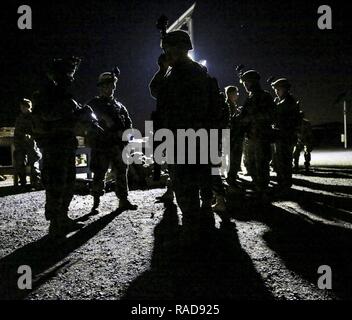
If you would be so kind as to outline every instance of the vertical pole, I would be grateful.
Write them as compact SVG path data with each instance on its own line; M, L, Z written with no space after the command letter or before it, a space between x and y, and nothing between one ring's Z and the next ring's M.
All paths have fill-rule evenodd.
M343 112L344 114L344 146L346 150L348 148L347 133L347 103L345 99L344 104Z
M194 53L194 48L195 46L194 41L193 24L192 18L189 18L187 22L187 26L191 40L193 48L192 53L193 58L195 58Z

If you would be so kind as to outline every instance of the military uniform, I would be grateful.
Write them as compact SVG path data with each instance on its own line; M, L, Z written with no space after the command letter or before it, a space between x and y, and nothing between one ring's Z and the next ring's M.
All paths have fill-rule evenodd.
M300 129L298 133L298 139L297 143L294 148L293 154L294 162L294 169L298 171L300 154L303 150L304 152L305 164L305 170L309 172L311 157L311 153L313 149L313 134L310 122L306 119L302 119L301 122Z
M299 105L296 99L292 95L288 93L283 99L275 98L276 105L275 114L275 128L278 129L278 132L274 146L275 150L274 155L275 171L276 169L279 187L288 188L292 187L292 154L294 146L297 141L297 132L299 124L300 114Z
M157 99L157 110L162 116L162 126L171 130L175 135L178 129L193 129L196 131L201 128L208 129L212 128L218 120L214 120L221 114L221 110L216 110L211 109L217 104L212 104L211 92L215 85L209 76L205 67L189 59L185 58L184 60L176 62L174 66L165 73L160 71L155 75L150 84L150 88L152 96ZM168 166L177 202L183 214L183 224L196 226L192 222L200 222L200 202L199 193L201 196L203 208L211 208L211 204L213 195L212 190L212 185L211 166L202 164L197 163L193 165L187 164L176 164ZM178 36L186 41L181 44L189 51L192 47L188 35L181 31L171 32L170 43L174 35L176 39L174 45L178 45ZM216 91L219 99L219 90L217 86ZM175 152L177 149L177 143L175 143ZM185 158L187 159L188 155L186 150ZM194 152L199 152L198 148Z
M31 113L25 114L21 113L16 120L15 126L14 141L15 149L14 154L15 164L15 168L20 180L20 184L23 186L26 185L26 167L27 163L31 169L30 180L32 187L39 187L40 180L39 161L41 159L41 155L40 151L37 146L36 142L33 138L32 127L32 117Z
M77 120L75 114L78 110L78 105L72 98L72 96L57 86L52 81L36 95L33 112L34 120L34 128L37 140L43 151L43 158L42 179L46 192L46 198L45 213L47 220L51 221L65 219L68 213L68 208L74 194L75 174L76 174L75 161L75 155L77 146L77 142L74 129Z
M125 145L122 139L122 133L127 129L132 128L132 121L126 108L114 98L96 97L88 103L92 108L98 119L99 125L104 129L104 133L97 138L92 148L91 170L94 174L92 190L92 194L96 198L104 194L105 180L105 176L111 164L111 166L116 182L116 195L121 200L127 200L128 194L127 171L127 166L122 159L122 151Z
M49 232L56 235L61 235L80 226L80 223L75 222L68 217L68 212L69 206L74 194L75 181L76 175L75 156L78 143L76 137L76 130L79 124L83 124L90 130L96 130L95 118L91 118L91 109L85 108L81 108L71 95L68 90L70 83L74 80L73 76L80 61L77 57L68 60L60 59L55 59L48 73L48 77L47 82L40 91L36 92L34 97L33 116L33 130L35 138L43 152L43 157L42 180L46 193L45 215L47 220L51 222Z
M270 169L269 164L271 156L271 149L270 147L272 139L272 126L274 122L274 109L275 105L272 96L261 88L259 84L260 75L255 71L250 70L243 74L241 78L241 82L252 81L255 83L251 89L250 93L244 104L241 120L244 130L248 139L247 152L247 165L253 181L255 189L258 193L263 194L267 189L270 178Z
M230 185L234 185L237 178L238 171L241 171L241 165L243 150L243 144L245 135L244 132L241 120L241 116L243 108L237 105L235 105L229 101L226 101L229 107L230 113L230 124L229 126L231 131L230 154L230 168L229 172L228 179Z

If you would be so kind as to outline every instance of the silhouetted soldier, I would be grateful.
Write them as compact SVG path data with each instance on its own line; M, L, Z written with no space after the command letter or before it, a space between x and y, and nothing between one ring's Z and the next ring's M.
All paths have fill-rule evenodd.
M310 169L311 153L313 149L313 133L312 129L311 124L308 120L304 118L304 114L305 113L301 112L301 121L298 133L298 140L293 152L294 164L294 171L298 173L299 167L299 163L300 153L304 150L304 156L305 162L304 164L306 173L307 171L308 173Z
M240 81L244 86L249 95L245 102L243 107L242 122L245 131L248 138L248 157L247 161L250 166L250 173L258 196L264 200L266 199L266 194L270 178L270 169L269 164L271 156L271 150L270 146L272 138L272 126L274 122L274 109L275 105L272 96L261 88L260 81L260 77L259 73L253 70L249 70L241 75Z
M105 72L100 75L98 80L99 96L95 97L88 103L92 108L98 119L100 126L104 129L104 133L94 138L94 144L92 147L91 170L94 174L93 180L92 193L94 198L93 211L98 208L100 201L100 196L104 195L105 177L110 165L115 179L116 187L115 191L116 195L119 199L119 208L123 210L136 210L137 206L130 203L128 199L127 165L123 162L122 153L123 149L127 143L122 141L122 135L125 130L132 128L132 122L127 110L121 103L116 100L114 96L118 79L114 72Z
M40 180L39 161L41 158L41 154L33 137L32 122L32 102L27 99L23 99L20 103L21 113L16 119L14 137L14 143L15 147L14 156L16 173L18 174L20 184L22 187L26 186L26 165L29 165L31 170L30 179L31 186L36 189L40 188Z
M297 141L297 133L300 123L300 113L298 101L291 95L290 91L291 85L287 79L283 78L270 83L277 97L275 100L276 105L275 112L275 129L277 129L277 134L274 146L274 167L277 173L278 185L280 192L284 192L291 188L292 184L292 158L293 149Z
M45 216L50 222L49 233L54 236L62 236L73 230L80 228L83 224L73 220L68 217L68 209L74 194L75 178L76 178L75 155L78 143L76 137L76 131L79 125L83 124L89 130L98 130L94 117L90 108L81 108L69 92L69 88L74 80L74 75L81 61L79 58L72 57L68 59L55 59L52 63L47 74L47 82L40 91L35 93L33 108L33 129L38 145L43 149L43 158L42 179L46 192Z
M229 107L230 115L230 122L229 126L231 130L230 161L230 168L228 176L228 182L231 187L236 186L236 181L238 177L238 172L241 171L241 163L242 159L243 147L244 132L241 121L241 117L243 109L242 107L238 105L239 91L237 87L233 86L229 86L225 88L226 100Z
M162 104L157 102L156 110L152 112L152 119L154 127L154 131L164 128L166 124L165 122L166 118L165 114L162 110ZM174 192L171 179L170 174L166 184L166 189L165 193L160 196L156 198L158 202L171 203L174 201ZM154 174L155 180L160 180L161 166L160 164L154 163ZM163 68L167 62L165 53L160 55L158 61L159 68ZM154 146L155 149L155 146L157 143Z
M166 59L159 65L160 69L155 75L150 84L151 95L157 99L158 109L163 116L163 126L171 130L175 137L177 129L210 129L222 110L212 110L215 106L211 100L212 82L206 68L188 58L188 51L192 49L190 38L186 32L180 30L166 34L162 41L162 47L166 54ZM214 217L211 209L212 199L211 166L198 163L194 165L187 164L176 164L168 166L171 175L172 183L178 205L183 213L183 224L186 228L190 226L196 227L204 221L210 221L204 217L210 218L213 224ZM203 216L201 216L199 192L201 195ZM219 95L218 86L214 92ZM185 159L189 158L186 151ZM199 152L198 148L192 152Z
M212 185L215 198L215 203L212 207L213 211L218 213L222 213L221 217L222 221L226 220L229 221L229 216L227 215L226 194L226 184L221 175L221 170L219 167L215 166L219 173L218 175L212 175ZM231 107L227 100L226 89L225 91L225 95L221 92L219 96L219 104L218 109L220 110L220 114L214 118L217 119L218 123L214 123L214 126L220 130L225 129L230 129L230 121ZM222 153L222 143L223 137L221 132L218 139L219 154L222 154L224 160L226 161L226 157ZM237 100L237 96L233 99Z

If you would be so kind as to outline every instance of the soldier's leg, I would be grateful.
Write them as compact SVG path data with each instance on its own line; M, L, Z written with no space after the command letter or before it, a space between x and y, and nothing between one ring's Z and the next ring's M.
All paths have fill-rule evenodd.
M310 168L311 156L312 147L308 145L305 145L304 148L305 167L306 171L309 171Z
M169 165L169 166L173 172L171 176L176 198L177 203L181 210L183 215L183 226L192 225L199 222L200 212L200 199L198 182L197 181L194 170L191 165Z
M269 166L271 156L271 152L270 143L266 141L259 140L254 142L254 149L253 154L254 152L255 172L255 190L261 193L266 192L268 187L270 179L270 164Z
M293 153L294 162L294 166L295 170L298 170L299 166L299 160L301 151L302 153L303 147L302 143L299 142L295 145Z
M236 181L238 172L241 171L241 165L243 150L243 140L239 140L241 141L235 141L231 143L230 156L230 167L228 177L228 181L230 185L234 185Z
M26 150L22 148L18 147L17 146L14 152L14 162L16 172L19 178L19 181L21 186L25 186L26 184Z
M42 156L39 150L36 146L35 143L33 146L28 149L28 164L30 165L31 169L31 174L30 178L31 184L32 186L37 187L40 185L40 179L39 160L40 160Z
M73 192L75 173L75 151L69 150L50 150L43 153L43 164L42 179L46 192L45 216L50 222L49 234L53 236L62 236L69 232L77 229L83 226L83 223L78 222L71 220L68 216L68 207L72 198Z
M281 141L275 144L275 154L277 174L278 183L280 187L286 188L290 188L292 185L292 158L293 148L292 144L288 141Z
M116 195L119 199L119 208L124 209L136 210L137 206L130 203L128 199L128 166L124 162L122 158L122 153L121 149L115 149L112 156L112 168L115 178L116 187L115 191Z
M200 195L202 202L202 208L207 209L211 209L213 194L213 188L214 176L211 175L211 166L207 165L197 165L197 174L198 174ZM219 177L214 179L217 180L218 184L217 189L219 193L224 195L224 191L222 181L220 176L216 176Z
M121 151L120 150L116 151L115 151L113 156L112 157L112 169L115 176L116 184L116 189L115 191L117 196L120 200L123 199L127 199L128 197L128 190L127 165L123 162L122 157Z
M226 192L224 184L222 179L220 175L214 175L216 176L212 176L212 187L213 191L216 201L214 205L212 206L212 210L215 212L224 214L226 211Z
M252 174L251 171L253 168L253 164L251 161L251 156L248 154L251 152L249 147L249 139L247 138L245 138L243 144L243 163L245 167L247 172L246 175L250 175Z
M65 181L64 172L64 164L61 160L62 154L57 152L49 151L44 150L43 155L43 159L42 180L46 193L45 216L47 220L52 221L56 220L60 214L61 206L62 208L63 191L62 187Z
M62 204L62 210L61 208L62 215L67 216L68 214L69 206L71 202L74 195L75 183L76 179L75 150L71 150L71 152L67 151L67 156L65 159L65 175L64 173L65 178L64 187L63 185L64 190Z
M250 139L249 138L246 142L245 148L246 152L245 158L246 162L246 168L252 179L253 184L256 185L257 177L257 172L255 164L256 164L256 144L254 140Z
M93 173L92 192L94 199L93 210L97 209L99 205L100 200L100 196L104 195L105 181L105 177L109 167L110 162L110 158L108 154L99 150L92 149L91 156L91 160L90 169Z

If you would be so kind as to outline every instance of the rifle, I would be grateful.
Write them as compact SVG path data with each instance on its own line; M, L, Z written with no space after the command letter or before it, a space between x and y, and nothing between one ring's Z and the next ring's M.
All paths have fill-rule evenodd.
M236 73L237 73L238 78L241 78L242 74L243 76L245 66L242 64L238 65L236 65L235 68Z
M157 21L156 26L159 31L160 31L161 39L162 40L164 39L167 33L168 22L168 18L164 15L161 15Z

